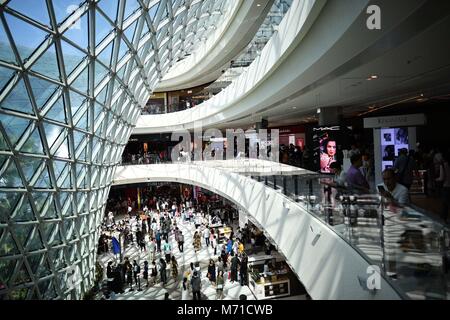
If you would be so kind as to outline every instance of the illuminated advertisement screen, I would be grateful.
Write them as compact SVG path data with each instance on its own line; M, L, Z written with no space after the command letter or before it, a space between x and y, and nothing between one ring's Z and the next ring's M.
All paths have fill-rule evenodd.
M391 128L387 129L380 129L381 141L382 169L384 171L385 169L392 168L396 159L398 156L401 149L409 150L408 128Z
M331 173L330 168L331 163L338 161L341 161L341 156L342 150L340 150L342 146L341 139L341 130L340 126L330 126L328 127L320 127L314 128L313 140L314 142L314 156L316 167L322 173L326 174Z

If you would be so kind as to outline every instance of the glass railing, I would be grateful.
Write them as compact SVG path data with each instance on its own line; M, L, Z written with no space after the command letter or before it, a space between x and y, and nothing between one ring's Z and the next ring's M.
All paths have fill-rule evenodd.
M169 157L163 155L162 157L160 153L148 153L144 155L133 154L129 154L123 155L121 161L121 165L144 165L153 164L170 163L172 162Z
M141 113L142 115L146 115L161 114L177 112L186 110L196 106L200 104L204 101L199 101L197 102L184 102L173 104L168 105L168 106L152 104L146 106L142 108Z
M329 176L321 176L317 174L303 174L299 175L284 174L280 175L253 175L252 178L282 193L300 205L307 211L327 224L359 252L373 265L377 265L386 279L405 297L412 299L448 299L450 282L448 261L449 247L449 228L434 218L427 212L412 205L403 206L390 202L376 194L364 194L356 190L331 186Z
M309 213L324 222L371 264L379 266L382 275L403 297L413 299L448 299L450 295L449 257L450 249L449 228L435 218L428 212L413 205L404 206L391 202L377 194L366 194L354 189L334 186L330 177L302 169L277 163L252 159L234 159L236 160L202 161L195 162L187 161L179 161L180 163L187 162L193 165L210 166L247 176L283 194L301 206ZM162 163L156 159L153 163Z

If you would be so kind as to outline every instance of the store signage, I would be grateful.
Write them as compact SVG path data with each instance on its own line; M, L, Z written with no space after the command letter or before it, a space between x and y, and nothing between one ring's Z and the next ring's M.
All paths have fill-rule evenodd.
M153 93L150 97L150 99L164 99L165 97L165 93Z
M364 118L364 128L377 128L400 127L404 127L426 125L426 118L424 114L412 114L408 115L402 115L382 117L372 118Z
M321 131L319 132L326 131L337 131L341 130L341 127L339 126L332 126L330 127L319 127L313 128L313 131Z
M278 129L280 135L294 134L297 133L305 133L305 128L301 126L286 126L288 127L271 128L274 129Z

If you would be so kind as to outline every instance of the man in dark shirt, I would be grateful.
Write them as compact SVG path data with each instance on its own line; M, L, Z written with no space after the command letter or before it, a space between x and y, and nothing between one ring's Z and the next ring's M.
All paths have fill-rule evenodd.
M197 271L194 271L193 276L191 280L191 286L193 294L193 300L201 300L201 281L200 276L199 276Z

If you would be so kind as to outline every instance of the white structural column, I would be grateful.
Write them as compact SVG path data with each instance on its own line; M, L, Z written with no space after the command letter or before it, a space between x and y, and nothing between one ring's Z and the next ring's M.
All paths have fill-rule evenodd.
M297 204L282 194L248 177L220 169L193 164L165 164L161 165L126 166L118 168L112 185L119 185L149 182L176 182L196 185L216 193L228 199L247 211L248 215L257 222L276 243L279 251L286 257L288 262L313 299L401 299L401 297L388 282L381 278L381 288L375 293L364 290L360 283L361 279L365 279L369 276L367 272L370 263L329 227L321 221L310 214Z

